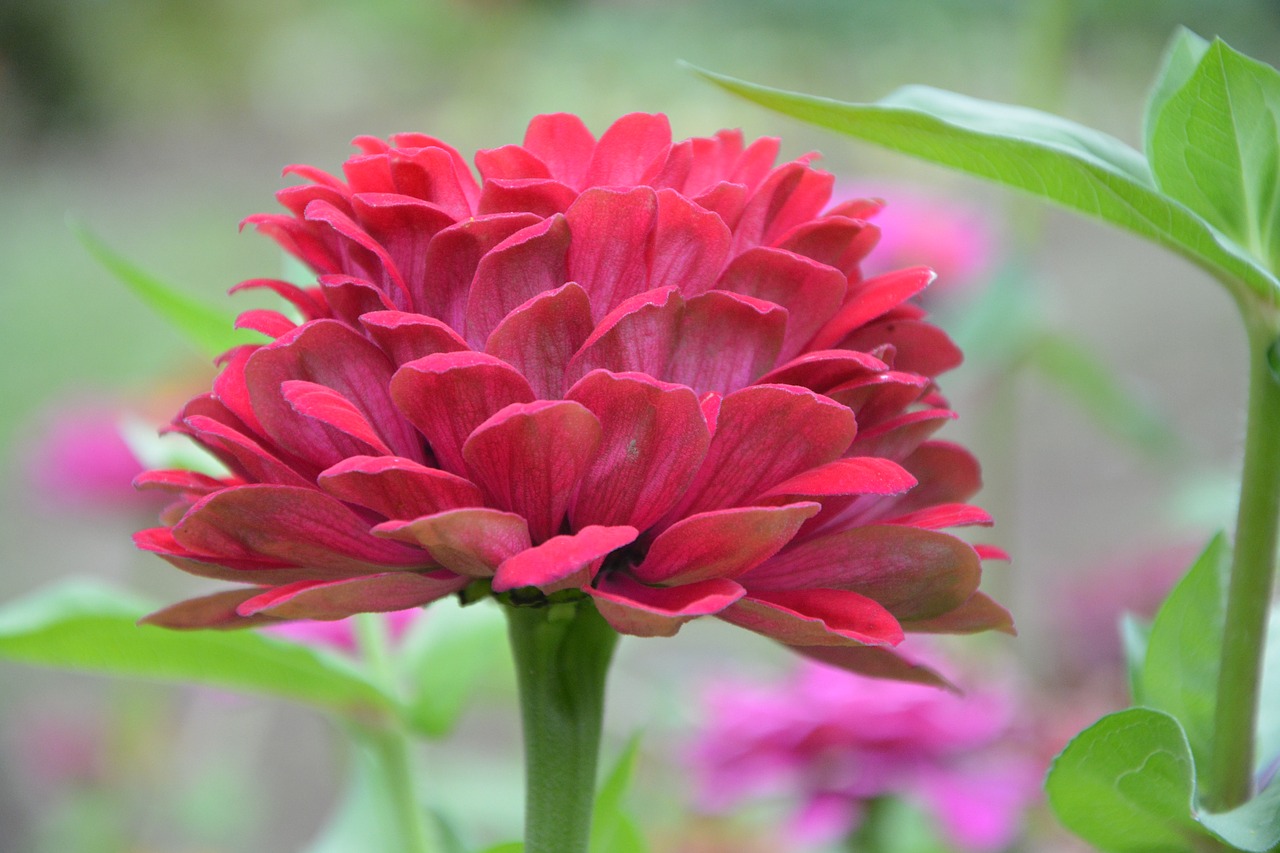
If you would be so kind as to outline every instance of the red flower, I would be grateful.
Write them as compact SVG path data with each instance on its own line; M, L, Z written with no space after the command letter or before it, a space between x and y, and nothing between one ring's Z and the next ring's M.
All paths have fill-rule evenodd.
M978 468L966 450L927 438L952 416L932 379L961 360L957 348L908 301L933 279L924 267L861 280L857 264L877 240L868 202L850 201L822 214L833 180L803 159L775 167L776 139L744 144L738 131L673 144L665 117L636 114L617 120L598 141L575 116L534 118L523 143L477 153L478 182L456 150L426 135L361 138L340 179L308 166L287 169L309 181L276 194L288 212L247 219L316 271L318 286L305 290L277 280L251 280L238 287L270 289L292 303L302 322L268 310L247 310L238 322L275 340L229 351L212 393L190 401L174 425L219 456L233 473L223 481L177 471L146 473L140 482L179 497L164 526L139 532L137 542L191 573L252 585L163 610L152 621L175 626L240 625L272 619L331 618L421 605L480 581L515 604L588 594L610 624L628 635L671 635L687 620L711 614L853 669L927 679L887 651L908 631L966 631L1009 627L1007 614L978 591L981 552L938 528L988 523L985 512L962 503L979 487Z

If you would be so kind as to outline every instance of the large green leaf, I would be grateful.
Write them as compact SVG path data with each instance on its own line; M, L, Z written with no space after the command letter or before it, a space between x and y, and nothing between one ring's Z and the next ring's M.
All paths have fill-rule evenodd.
M1272 779L1270 785L1248 802L1230 812L1214 814L1202 813L1199 817L1201 823L1235 848L1252 853L1266 853L1280 845L1280 775Z
M140 300L172 325L192 343L211 356L219 355L235 345L260 340L260 336L248 331L235 329L235 314L208 305L184 293L179 289L147 273L113 250L79 223L71 221L68 226L78 240L99 263L132 291Z
M1249 293L1269 303L1280 300L1280 281L1234 242L1183 205L1158 192L1142 155L1111 137L1056 116L1029 109L993 103L927 87L910 85L873 104L850 103L775 89L700 70L699 74L726 89L773 110L1014 188L1138 234L1187 257L1222 281L1241 300Z
M1205 835L1192 816L1194 789L1194 764L1187 741L1177 720L1160 711L1134 707L1105 717L1073 739L1054 762L1044 786L1051 806L1061 822L1074 833L1106 853L1192 853L1202 848Z
M1226 537L1221 533L1214 537L1161 607L1152 624L1141 679L1142 704L1170 713L1180 722L1199 767L1206 767L1212 743L1214 706L1225 613L1225 587L1228 576L1231 553Z
M103 586L86 582L69 582L9 603L0 609L0 659L38 665L171 682L194 683L288 698L346 714L392 710L395 701L363 677L354 666L337 657L252 631L177 631L137 624L137 620L155 608Z
M1144 150L1150 158L1151 142L1158 116L1166 103L1187 81L1195 71L1209 46L1208 42L1186 28L1178 28L1165 53L1162 65L1147 101L1144 117Z
M1255 258L1272 270L1280 269L1280 236L1276 232L1280 219L1280 72L1238 53L1219 40L1207 48L1191 76L1166 101L1160 109L1148 141L1148 157L1160 191L1181 202L1252 253Z

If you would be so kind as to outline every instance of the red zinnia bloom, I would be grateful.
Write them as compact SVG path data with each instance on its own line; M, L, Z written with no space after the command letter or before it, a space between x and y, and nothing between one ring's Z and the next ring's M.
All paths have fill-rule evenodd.
M254 279L236 288L266 288L291 302L301 321L267 309L246 311L238 322L275 340L229 351L212 393L190 401L174 425L221 458L232 473L223 480L172 470L145 474L140 484L169 490L179 498L164 526L140 532L136 541L189 572L251 585L162 610L152 621L177 626L240 625L277 619L328 618L421 605L478 582L515 604L586 594L617 631L637 635L670 635L691 618L712 614L849 668L928 679L887 651L909 631L968 631L1009 626L1007 614L977 590L982 552L938 528L988 523L984 512L962 503L979 488L978 468L965 449L927 439L951 414L932 379L961 360L956 348L909 300L933 279L924 267L862 280L857 264L876 242L870 202L848 202L823 213L834 180L802 159L775 167L776 139L744 145L739 131L672 144L666 117L635 114L619 119L598 140L572 115L534 118L523 142L477 153L478 182L457 150L427 135L360 138L341 179L305 165L287 169L309 181L276 194L288 212L248 218L317 273L317 287Z

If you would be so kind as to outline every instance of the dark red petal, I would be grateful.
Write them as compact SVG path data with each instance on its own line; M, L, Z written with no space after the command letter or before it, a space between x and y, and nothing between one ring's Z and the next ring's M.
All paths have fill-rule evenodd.
M324 299L332 316L351 326L357 326L361 316L369 312L393 310L400 310L383 289L367 279L344 274L318 276L318 282Z
M150 470L140 473L133 481L133 486L140 491L156 491L179 495L203 496L228 486L227 482L195 471L177 469L173 470Z
M792 646L793 650L810 658L863 676L900 681L944 688L959 693L958 689L938 673L928 667L912 662L895 650L876 646L848 645L844 646Z
M681 515L740 505L804 471L832 462L843 454L855 435L856 425L852 414L844 407L811 392L789 386L761 385L743 389L723 397L708 454L681 510Z
M413 304L407 285L387 250L352 218L325 200L315 200L307 206L305 216L306 222L326 224L331 230L330 244L341 265L341 271L367 279L381 286L398 307L406 309Z
M539 222L541 218L528 213L512 213L469 218L439 232L431 239L424 264L429 273L424 280L424 290L413 292L413 303L417 312L434 316L456 330L464 328L468 292L480 261L487 253L508 237L524 228Z
M774 243L779 248L806 256L836 269L844 276L855 276L859 262L867 256L879 240L879 228L860 220L829 214L821 218L802 223L793 228Z
M758 594L748 588L748 595L718 614L719 618L790 645L810 646L841 645L850 640L869 645L895 645L903 640L904 634L897 620L877 601L854 592L831 589L777 590Z
M426 265L427 248L431 238L440 231L454 224L457 218L437 205L401 194L359 193L351 199L357 220L372 237L384 247L411 294L424 292L430 272ZM416 305L404 305L411 310L422 310Z
M392 399L413 425L425 436L442 468L457 474L467 474L461 448L468 436L489 417L511 403L532 401L536 398L524 377L510 365L488 354L466 351L433 354L404 365L395 373L390 386Z
M299 380L287 380L280 385L281 394L297 413L329 426L354 440L345 453L351 455L358 455L370 449L376 453L389 455L394 452L384 443L366 417L348 400L340 394L325 386Z
M714 288L762 299L780 305L788 311L788 323L781 354L781 358L791 358L801 351L817 332L839 309L844 298L847 285L845 276L834 268L794 253L772 248L755 247L737 256L724 271Z
M523 518L515 514L484 507L451 510L407 521L390 521L378 525L372 530L377 535L413 543L426 550L437 563L458 574L478 578L491 577L504 560L530 547L528 525Z
M421 550L371 536L368 525L341 502L314 489L269 485L248 485L222 490L199 501L173 529L173 537L181 545L197 553L237 559L269 559L311 568L318 576L328 576L367 573L373 567L419 567L427 563Z
M529 523L530 537L537 544L558 533L571 498L601 439L601 423L588 409L573 401L538 401L529 404L515 403L501 410L475 429L463 446L462 452L472 479L485 493L491 505L522 515Z
M878 358L866 353L843 350L820 350L806 353L780 366L761 377L760 383L796 385L824 394L833 388L861 378L879 375L889 370L889 366Z
M228 590L182 601L145 616L139 621L139 625L149 625L178 630L203 629L235 629L275 623L280 620L271 614L251 616L238 613L237 609L243 602L263 593L259 586L245 589Z
M308 478L257 442L243 433L210 417L201 415L190 415L183 422L195 440L213 453L216 457L244 479L255 482L305 487L311 485Z
M980 562L972 547L953 536L935 531L889 525L859 527L818 537L793 545L740 579L750 591L834 588L854 591L877 600L901 620L920 620L934 617L960 606L977 588L981 572Z
M243 616L267 615L282 619L339 620L361 613L391 612L422 606L465 587L472 580L446 571L423 572L391 572L333 581L302 581L268 590L239 604L238 613Z
M686 301L675 344L665 371L658 378L689 386L699 392L713 391L725 394L751 384L775 365L786 333L787 311L772 303L720 291L709 291Z
M921 445L903 461L902 465L917 478L920 484L895 506L895 512L910 512L937 504L966 502L978 492L982 484L980 467L975 457L960 445L948 442L930 441Z
M634 113L616 120L602 135L596 144L585 177L584 186L633 186L643 183L650 172L657 172L671 144L671 129L666 116Z
M690 389L660 382L644 374L594 371L575 384L565 396L585 406L596 415L602 426L602 441L582 480L569 513L572 526L628 524L644 530L664 514L683 495L701 463L711 439L697 397Z
M656 377L664 376L672 353L676 348L685 302L675 287L669 287L636 295L620 304L603 319L570 362L567 372L567 380L575 381L595 369L604 369L617 373L633 371Z
M573 280L580 284L591 298L594 319L599 320L624 301L649 289L647 246L657 212L656 192L646 186L631 189L592 189L582 193L565 214L571 233L566 280Z
M718 510L684 518L669 527L656 537L642 562L631 570L639 581L652 584L684 584L718 577L734 578L746 572L778 553L796 534L803 522L819 510L819 503L805 502L782 507L746 507Z
M516 308L502 320L489 336L485 346L487 352L513 365L528 381L536 397L543 399L555 399L564 396L566 370L571 357L581 348L593 330L589 297L576 283L568 283L559 288L538 295Z
M566 212L577 197L577 192L559 181L531 179L527 180L512 180L499 179L485 181L477 209L478 216L503 213L526 212L542 217L548 217Z
M592 597L599 612L613 628L621 633L636 636L674 636L684 623L700 616L717 614L741 598L746 592L732 580L718 578L672 587L656 587L643 584L622 574L605 576L596 588L588 587L585 591Z
M578 116L562 113L536 116L528 125L523 146L546 165L551 177L577 189L581 189L596 145L596 140Z
M795 226L817 216L828 200L834 180L832 175L814 170L801 160L778 166L751 196L735 230L733 247L738 253L756 245L772 245Z
M359 322L373 339L387 354L395 364L403 364L436 353L465 351L470 349L466 343L454 330L438 319L420 314L384 310L364 313L359 317Z
M867 324L919 293L936 278L936 274L925 266L895 271L861 283L849 295L843 308L822 329L811 342L811 349L824 349L833 347ZM920 373L900 362L895 361L895 368ZM865 347L846 344L848 349L861 349ZM876 345L891 341L876 339Z
M837 345L845 348L869 351L887 344L895 348L893 367L898 370L934 377L959 365L963 358L960 350L941 329L926 322L916 320L887 318L856 330Z
M956 418L956 413L943 409L931 409L907 413L871 426L860 432L849 450L850 455L883 457L898 460L904 460L948 421Z
M467 301L466 314L466 338L474 348L481 348L491 332L512 310L542 293L558 288L566 282L566 254L569 242L569 228L564 216L557 215L515 233L489 251L478 263Z
M909 632L922 633L974 633L990 630L994 630L1012 635L1016 634L1012 617L1005 609L982 592L974 592L970 598L958 607L932 619L908 621L903 622L904 629Z
M603 560L609 553L634 541L640 532L633 527L627 526L604 527L591 525L571 534L555 536L538 545L507 558L498 568L492 582L492 589L497 592L533 586L548 594L560 589L581 587L589 584Z
M357 456L345 460L323 472L317 482L325 491L343 501L370 509L389 519L397 520L412 519L458 508L480 506L484 503L479 489L464 478L401 457L389 456Z

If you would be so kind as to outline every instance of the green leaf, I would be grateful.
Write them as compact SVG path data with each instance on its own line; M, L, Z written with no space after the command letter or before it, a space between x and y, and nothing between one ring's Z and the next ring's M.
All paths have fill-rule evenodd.
M640 738L636 736L632 738L598 791L594 807L589 850L593 853L647 853L648 846L637 824L624 809L625 799L634 771Z
M485 849L482 853L523 853L524 847L523 842L505 842Z
M1259 262L1273 270L1280 269L1280 146L1280 72L1236 52L1218 39L1204 53L1191 76L1161 106L1148 142L1148 157L1160 191L1179 201L1247 249Z
M1266 652L1264 657L1256 735L1257 741L1257 766L1262 768L1280 767L1280 607L1273 606L1269 619Z
M1053 763L1044 787L1050 804L1061 823L1084 840L1108 853L1193 853L1200 847L1204 833L1192 817L1194 786L1194 764L1186 738L1176 719L1162 712L1144 708L1133 708L1106 716L1072 740Z
M307 849L306 853L351 853L358 850L395 850L402 843L393 811L394 793L387 789L388 780L379 763L376 746L361 737L358 732L352 730L350 757L343 794L319 835Z
M1119 622L1119 629L1133 703L1137 705L1146 705L1142 680L1142 672L1150 637L1151 625L1132 613L1126 612L1121 615Z
M1152 624L1141 680L1143 704L1168 713L1180 721L1198 766L1206 768L1212 743L1214 707L1225 614L1225 587L1228 576L1231 553L1225 534L1218 533L1211 541L1161 607Z
M1239 300L1251 293L1269 304L1280 298L1280 281L1231 240L1181 204L1158 193L1142 155L1109 136L1055 116L1030 109L992 103L926 87L910 86L874 104L850 103L769 88L695 68L698 73L727 90L782 113L1019 190L1130 231L1181 254L1216 276Z
M1144 119L1144 150L1150 158L1152 147L1151 140L1159 114L1171 96L1180 89L1192 75L1209 46L1209 42L1187 29L1179 27L1166 50L1160 71L1147 101Z
M417 623L404 645L398 664L409 686L410 696L406 710L409 723L417 731L429 737L443 737L453 728L469 701L479 688L490 686L501 677L511 682L511 667L504 620L499 609L487 601L463 608L452 599L436 602Z
M1223 813L1203 813L1199 815L1200 822L1215 834L1235 848L1252 853L1265 853L1280 845L1280 775L1277 775L1265 789L1252 799L1234 810Z
M9 603L0 608L0 658L23 663L171 682L194 683L291 699L347 714L392 710L394 701L367 680L348 661L252 631L177 631L135 624L154 607L94 583L69 582Z
M216 356L236 345L258 341L260 337L251 332L235 329L235 315L210 306L182 292L177 288L145 272L114 251L78 222L71 221L67 224L73 234L91 255L108 271L129 288L140 300L173 326L192 343L208 354Z

